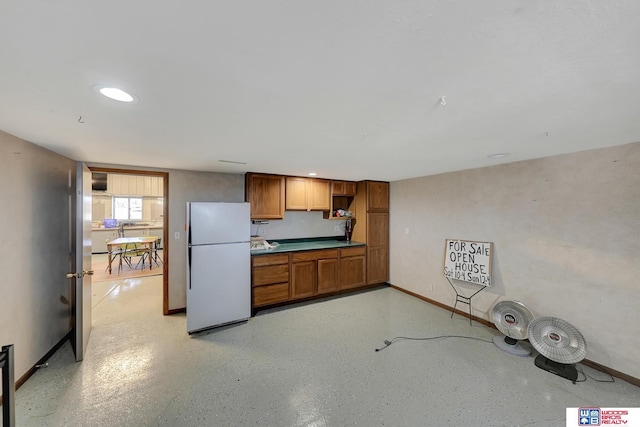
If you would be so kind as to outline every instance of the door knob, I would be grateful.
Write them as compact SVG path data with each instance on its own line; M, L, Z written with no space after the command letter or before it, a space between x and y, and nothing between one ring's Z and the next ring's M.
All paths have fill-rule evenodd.
M87 275L91 276L94 275L94 271L92 270L84 271L84 269L82 273L67 273L66 276L67 279L77 278L81 278Z

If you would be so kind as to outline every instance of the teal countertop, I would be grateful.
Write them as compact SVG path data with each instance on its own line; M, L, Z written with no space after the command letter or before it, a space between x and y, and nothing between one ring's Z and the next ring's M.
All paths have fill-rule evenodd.
M327 249L343 248L352 247L365 246L365 243L356 242L354 241L348 242L344 240L335 240L325 239L321 240L307 239L290 239L286 240L282 240L282 244L276 240L268 240L269 244L280 243L273 249L252 250L250 255L261 255L292 252Z

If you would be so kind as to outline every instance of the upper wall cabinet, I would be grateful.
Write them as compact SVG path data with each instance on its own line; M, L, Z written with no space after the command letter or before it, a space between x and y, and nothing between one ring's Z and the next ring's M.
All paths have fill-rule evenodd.
M352 211L353 209L353 204L356 191L356 182L348 181L331 181L331 209L329 215L325 215L326 218L333 219L345 219L347 218L337 216L337 210Z
M308 206L307 199L307 178L299 177L286 177L285 181L286 183L286 187L285 210L307 210Z
M331 181L331 192L332 196L355 196L356 192L356 182L348 181Z
M326 211L330 210L330 180L316 179L310 178L308 182L310 187L308 191L309 201L309 210L319 210Z
M245 176L245 200L251 203L251 219L283 219L285 207L285 176L249 173L248 172Z
M163 178L156 176L149 176L122 174L117 174L109 173L107 176L107 190L104 194L119 196L140 196L163 197Z
M150 195L159 197L163 197L164 193L163 184L163 180L161 177L151 176L143 176L143 191L144 191L143 195Z
M330 211L330 180L321 179L298 177L286 177L286 210L304 210L309 211L313 210Z
M389 182L383 182L367 181L367 195L366 199L367 203L367 211L370 212L374 211L387 212L389 211Z

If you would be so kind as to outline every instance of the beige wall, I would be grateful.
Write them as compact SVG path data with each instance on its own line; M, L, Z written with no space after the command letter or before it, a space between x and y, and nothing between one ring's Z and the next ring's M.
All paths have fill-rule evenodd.
M169 309L185 308L186 304L186 241L185 237L186 207L186 202L205 202L209 201L230 202L244 202L244 175L240 175L174 170L169 170L169 233L170 245L169 254L170 258L169 269ZM180 238L175 241L174 236L176 232L180 232Z
M448 238L494 242L493 285L473 298L473 314L488 320L493 305L500 300L521 300L538 316L556 316L568 321L580 330L588 344L587 358L638 378L640 373L637 350L640 346L640 257L640 143L401 181L391 183L390 255L390 278L392 284L453 307L455 294L443 275L444 241ZM461 284L462 292L467 295L479 288L472 284Z
M71 282L64 277L72 268L71 256L74 250L70 245L70 224L69 197L75 193L69 182L75 183L75 162L69 159L0 131L0 221L3 231L0 241L0 270L2 274L0 281L0 345L14 344L16 380L21 377L53 348L71 329Z
M186 259L185 220L186 205L188 201L244 202L244 175L189 171L169 169L148 168L126 165L88 163L89 166L131 170L168 172L169 176L168 212L169 218L168 230L169 270L168 284L169 292L169 310L185 308L186 304ZM175 240L175 233L179 233L179 238Z

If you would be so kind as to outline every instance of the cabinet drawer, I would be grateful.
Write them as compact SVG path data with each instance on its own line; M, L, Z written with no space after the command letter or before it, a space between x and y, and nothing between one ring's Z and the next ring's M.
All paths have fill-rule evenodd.
M310 251L296 252L292 254L292 262L308 261L322 259L337 258L338 254L338 249L328 249L326 250Z
M256 267L259 266L275 265L280 264L287 264L289 259L288 254L275 254L273 255L268 255L252 256L252 266Z
M258 267L254 267L252 271L252 283L253 287L284 282L289 282L289 265L285 264L279 265Z
M365 255L365 251L366 247L364 246L360 246L358 247L347 248L343 248L339 251L341 251L341 258L353 256Z
M289 283L281 283L265 286L257 287L253 289L253 306L255 307L287 301L289 298Z

